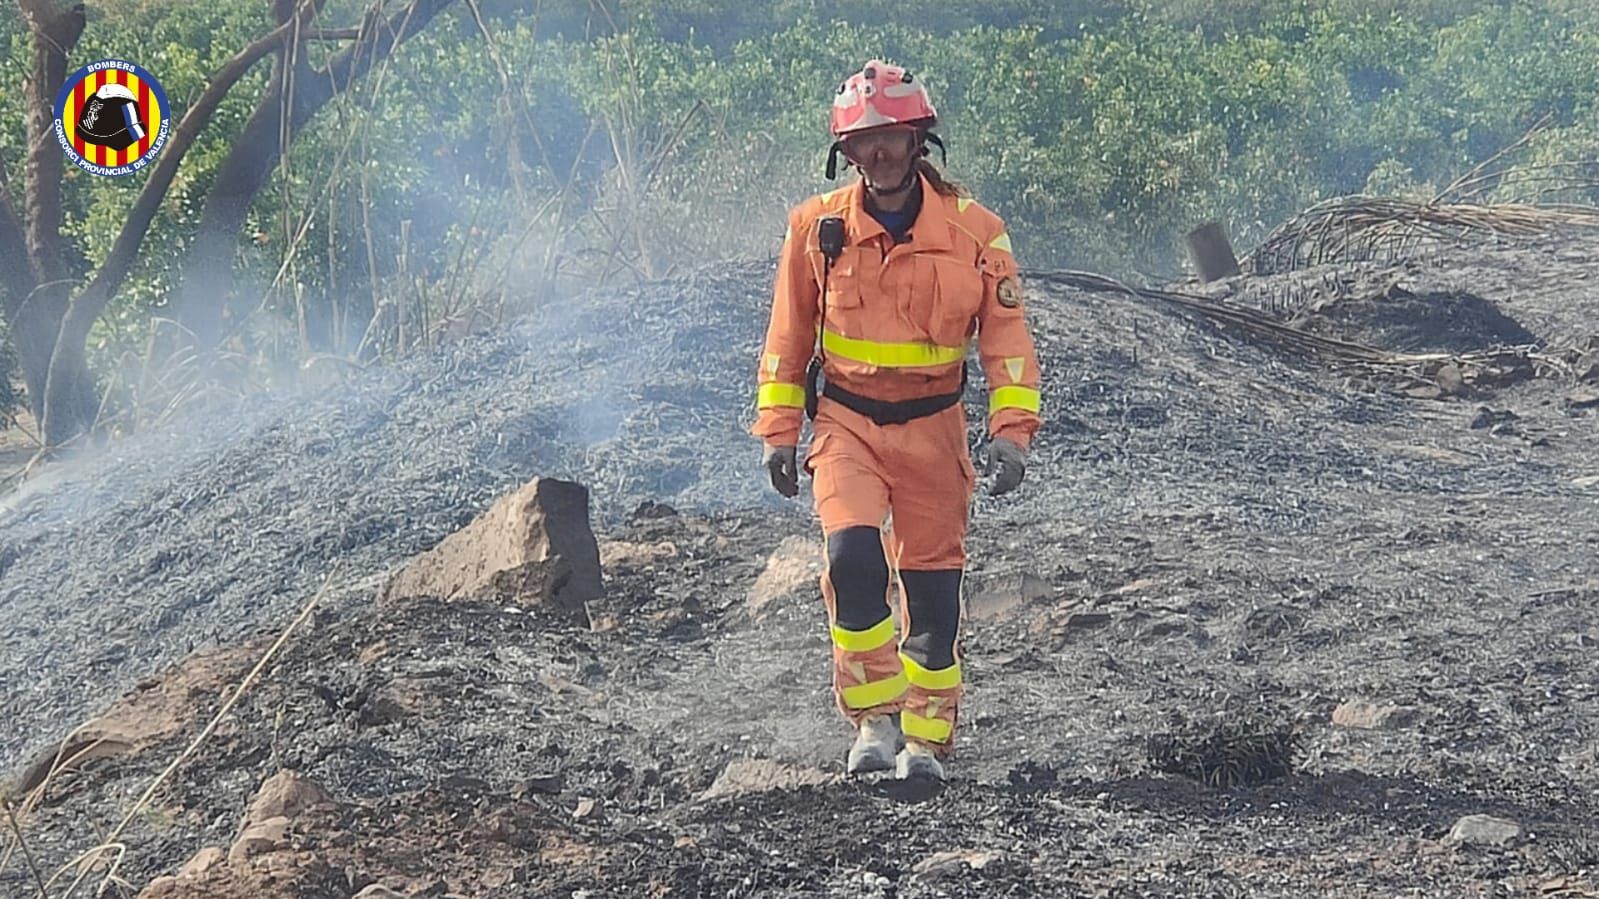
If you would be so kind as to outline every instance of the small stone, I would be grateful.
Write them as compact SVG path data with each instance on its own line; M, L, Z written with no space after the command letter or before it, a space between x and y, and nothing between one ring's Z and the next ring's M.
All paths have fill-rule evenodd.
M295 771L284 769L273 775L263 782L252 801L245 819L246 823L261 822L280 817L292 819L308 808L331 801L331 797L316 783Z
M1457 364L1447 363L1440 367L1435 376L1437 385L1443 395L1458 395L1464 392L1465 386L1464 376Z
M1355 729L1382 730L1404 726L1414 720L1415 709L1388 704L1378 704L1363 700L1351 700L1337 706L1332 713L1332 723L1336 726Z
M1517 840L1522 834L1522 829L1518 823L1511 820L1483 814L1475 814L1461 817L1451 829L1445 842L1462 845L1481 845L1506 846Z
M1569 393L1565 400L1567 407L1574 409L1585 409L1599 407L1599 391L1585 389Z
M548 478L538 478L502 497L464 528L445 537L436 547L412 559L388 584L382 596L387 601L416 596L449 599L491 599L498 605L525 607L545 606L586 622L585 603L603 596L599 548L589 522L589 491L580 484Z
M813 593L819 590L819 578L823 569L823 555L816 540L795 535L784 539L767 559L765 566L746 595L746 607L750 616L757 619L763 616L773 604L785 599L798 597L801 593Z
M593 816L597 812L598 804L594 798L584 798L579 800L573 813L573 817L579 820L586 819Z
M199 878L212 868L226 860L227 854L223 849L216 847L205 847L198 852L179 869L177 876L181 878Z
M747 759L730 762L710 787L697 798L702 802L720 799L741 797L770 792L828 785L839 782L839 776L819 770L788 765L768 759Z
M516 784L511 791L513 798L522 799L531 793L535 793L547 795L557 795L563 790L563 779L558 773L531 777Z
M1019 608L1040 599L1053 595L1053 588L1046 580L1029 572L1024 572L1018 577L1009 578L978 591L967 603L967 613L973 620L990 620L999 619Z
M281 816L249 824L230 848L227 856L229 864L237 866L255 855L271 852L286 846L290 824L290 819Z
M380 884L373 884L368 886L355 895L352 899L405 899L405 894Z
M967 870L981 870L1000 858L999 853L983 850L951 850L937 852L925 858L912 867L913 874L920 880L935 880L950 876L963 876Z
M386 639L379 639L378 641L362 649L357 657L357 663L364 667L370 666L388 652L390 648Z

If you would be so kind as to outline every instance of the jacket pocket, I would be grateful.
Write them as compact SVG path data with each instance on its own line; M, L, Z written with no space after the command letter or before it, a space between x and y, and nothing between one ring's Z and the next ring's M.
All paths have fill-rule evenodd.
M851 309L860 307L864 301L863 294L865 282L860 249L856 247L845 247L838 258L827 268L818 268L827 272L826 281L822 286L826 293L825 300L829 309Z
M968 448L962 446L957 454L959 462L959 472L969 492L976 483L978 476Z
M825 431L814 432L802 463L803 472L814 477L815 473L814 467L815 463L821 460L823 450L830 435Z
M983 289L982 275L975 266L958 259L935 256L931 261L934 279L932 319L929 323L929 331L935 343L944 346L958 346L964 344L970 332L982 301Z

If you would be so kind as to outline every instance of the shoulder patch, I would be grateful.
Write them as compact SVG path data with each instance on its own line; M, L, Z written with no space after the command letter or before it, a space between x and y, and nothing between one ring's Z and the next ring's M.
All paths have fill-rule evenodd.
M1011 275L1002 279L996 287L996 293L999 304L1007 308L1015 308L1020 306L1022 302L1022 293L1021 288L1016 278Z

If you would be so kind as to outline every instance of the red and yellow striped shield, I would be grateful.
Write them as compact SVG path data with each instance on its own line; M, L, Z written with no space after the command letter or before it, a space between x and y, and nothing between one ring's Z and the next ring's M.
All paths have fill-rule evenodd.
M67 79L58 96L55 110L57 138L68 157L85 170L104 175L126 175L143 168L160 151L170 130L169 113L165 95L155 77L140 67L122 60L110 59L88 64Z

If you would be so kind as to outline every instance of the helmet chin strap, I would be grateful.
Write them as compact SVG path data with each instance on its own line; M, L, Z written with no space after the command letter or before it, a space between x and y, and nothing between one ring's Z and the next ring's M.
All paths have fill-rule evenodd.
M875 185L868 182L867 189L873 196L880 197L892 196L904 192L917 182L917 167L913 162L906 174L896 186L886 188Z

